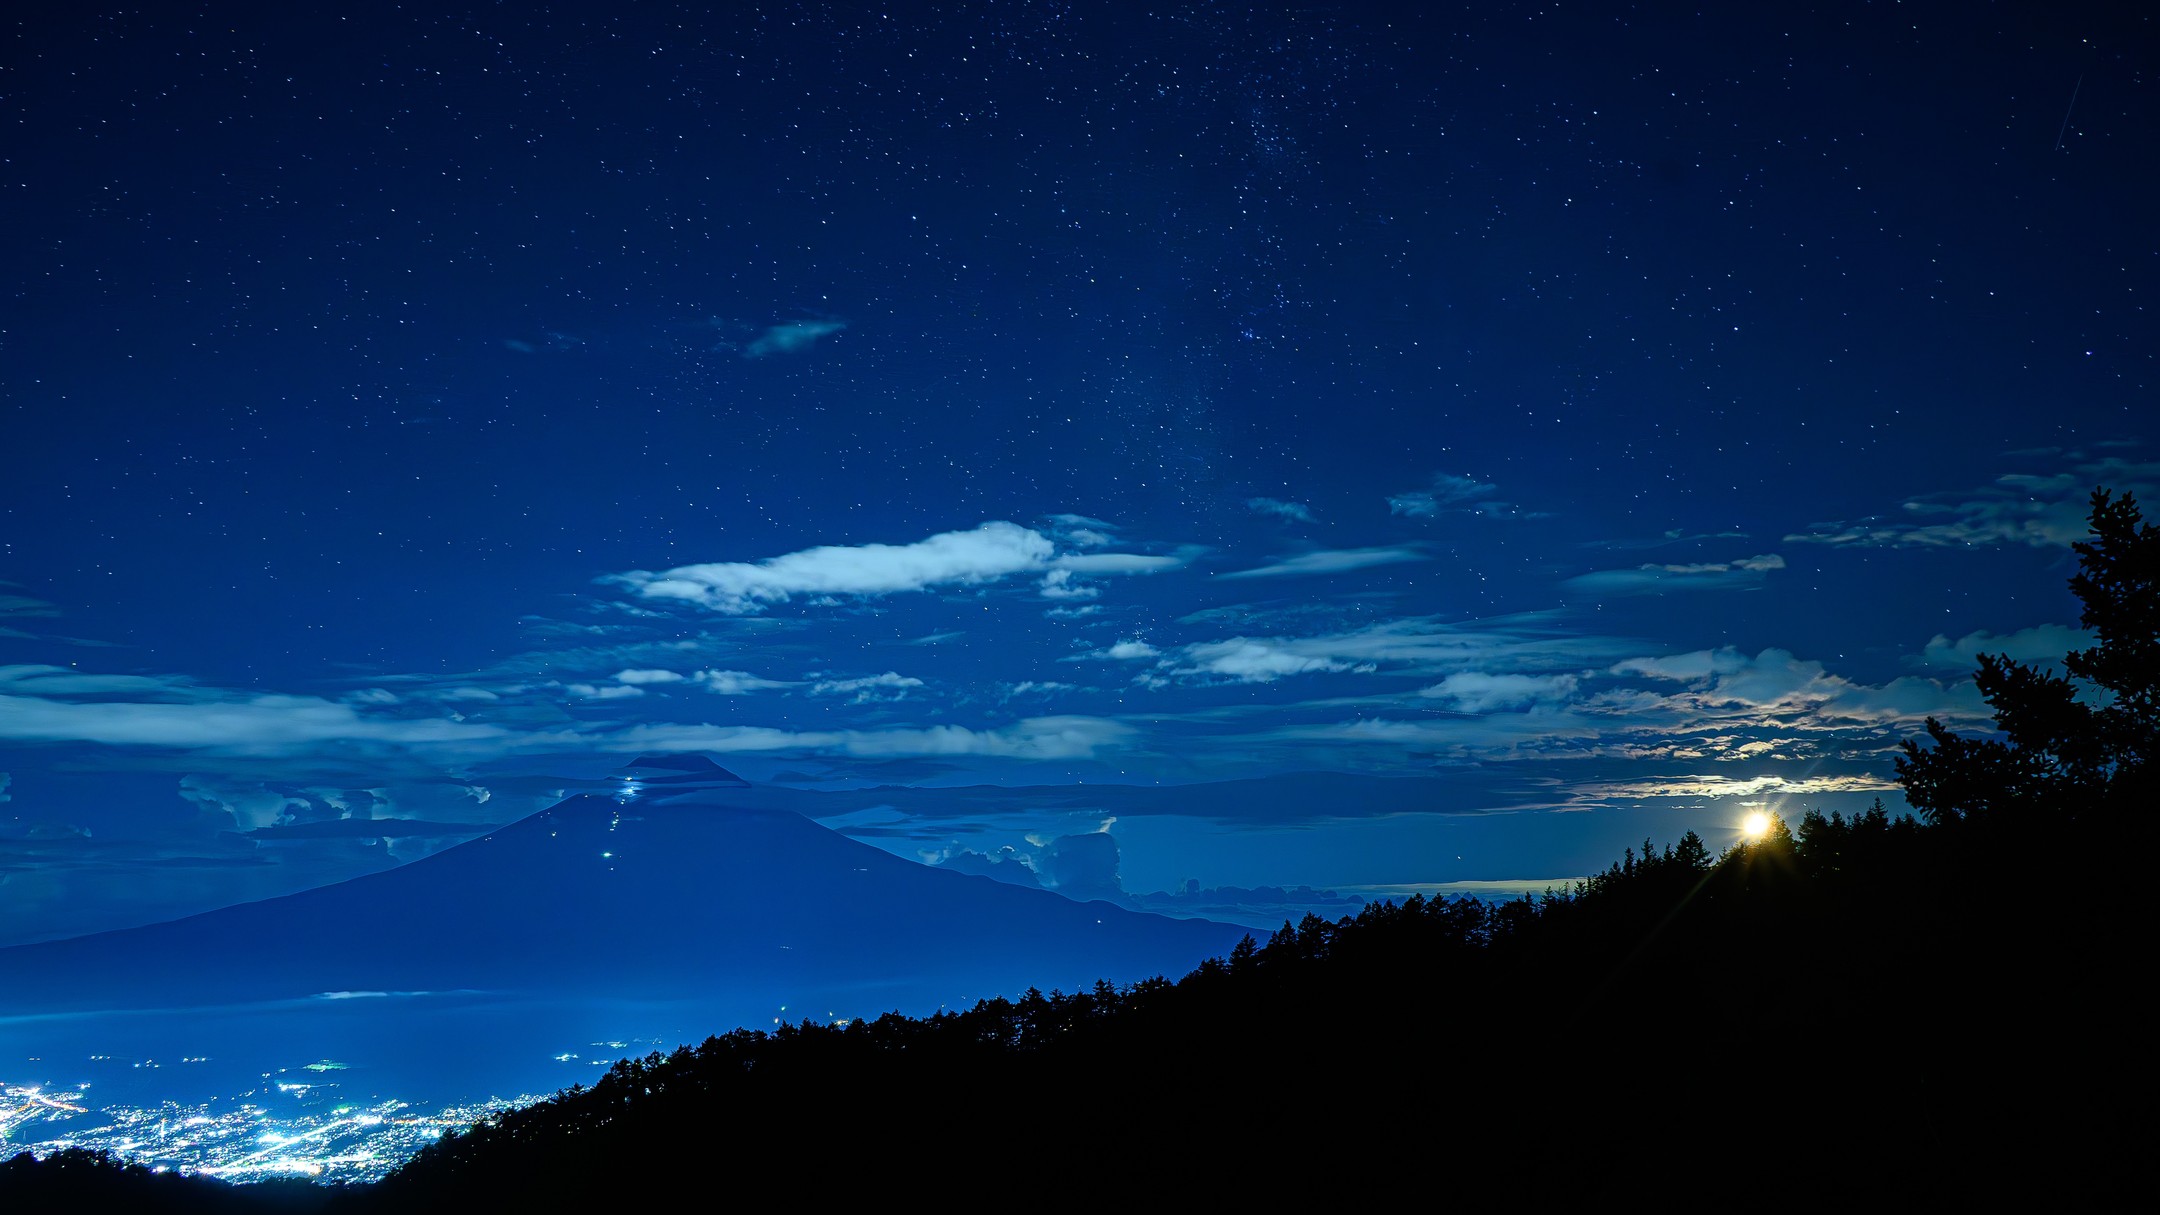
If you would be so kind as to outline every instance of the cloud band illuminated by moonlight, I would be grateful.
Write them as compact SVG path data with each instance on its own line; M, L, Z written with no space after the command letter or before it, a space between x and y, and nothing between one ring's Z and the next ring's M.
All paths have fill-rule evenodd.
M657 573L633 571L602 580L625 586L643 598L687 602L729 615L749 614L803 595L871 596L993 582L1014 575L1047 571L1055 554L1054 542L1037 532L1009 522L992 521L969 531L946 532L903 545L820 546L754 562L728 562L687 565Z

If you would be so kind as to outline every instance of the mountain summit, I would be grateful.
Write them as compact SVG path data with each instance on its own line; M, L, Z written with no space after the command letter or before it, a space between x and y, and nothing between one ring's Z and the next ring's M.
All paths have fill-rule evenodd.
M444 1001L455 996L457 1034L581 1044L619 1024L656 1024L650 1016L602 1016L594 1009L667 1009L664 1032L694 1036L807 1015L825 1019L932 1010L989 996L1183 973L1206 956L1227 951L1244 931L1214 923L1168 919L921 865L854 840L790 812L731 805L727 789L703 788L657 798L584 795L409 865L316 890L140 928L0 950L0 1055L63 1057L72 1041L98 1054L96 1036L52 1040L71 1020L123 1017L130 1050L196 1056L211 1050L185 1033L252 1008L365 1005L370 1039L354 1044L290 1011L260 1020L294 1036L288 1050L314 1058L341 1051L366 1057L370 1043L431 1038ZM716 764L693 770L643 757L629 768L708 779ZM529 1083L513 1068L499 1082Z

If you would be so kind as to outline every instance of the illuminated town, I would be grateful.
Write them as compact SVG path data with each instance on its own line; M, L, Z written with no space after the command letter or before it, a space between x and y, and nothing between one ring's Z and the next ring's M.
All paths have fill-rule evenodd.
M541 1099L531 1094L459 1104L427 1105L378 1096L354 1097L333 1079L340 1067L327 1060L299 1070L297 1079L273 1074L254 1091L193 1105L170 1101L154 1106L102 1105L86 1087L66 1089L0 1082L0 1160L25 1150L41 1155L68 1148L97 1150L149 1167L242 1182L278 1177L303 1177L329 1182L362 1182L378 1179L449 1130L461 1129L484 1117Z

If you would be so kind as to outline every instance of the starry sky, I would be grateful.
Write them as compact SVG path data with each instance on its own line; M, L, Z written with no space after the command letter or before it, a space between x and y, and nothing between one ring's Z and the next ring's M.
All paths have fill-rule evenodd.
M1297 884L1370 893L1544 881L1600 869L1626 843L1695 829L1720 847L1745 811L1897 805L1888 756L1925 716L1985 728L1968 675L1980 651L2046 659L2080 643L2066 580L2093 486L2153 492L2155 29L2133 6L1831 3L1814 6L839 4L250 7L40 8L0 29L0 943L149 921L381 869L519 817L642 753L700 751L761 785L835 794L886 786L1022 788L994 805L854 795L835 826L926 862L1021 861L1052 883L1060 839L1107 832L1125 891Z

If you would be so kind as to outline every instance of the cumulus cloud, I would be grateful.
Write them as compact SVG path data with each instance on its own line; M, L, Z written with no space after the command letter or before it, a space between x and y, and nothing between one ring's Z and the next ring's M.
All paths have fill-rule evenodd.
M1421 549L1411 544L1341 550L1326 550L1303 554L1260 567L1216 575L1223 580L1334 574L1385 565L1426 560L1429 556Z
M962 848L945 851L932 851L924 854L925 861L936 866L964 873L987 877L1005 883L1039 888L1041 883L1033 867L1031 858L1009 845L988 853Z
M1632 569L1597 571L1569 578L1561 584L1569 591L1596 596L1651 594L1689 590L1749 590L1761 586L1768 572L1785 568L1786 563L1779 554L1764 554L1722 562L1698 563L1645 564Z
M199 775L187 775L180 780L179 793L183 799L203 810L229 819L236 830L245 832L269 827L293 820L293 812L312 809L311 801L259 784L234 784Z
M1807 531L1786 536L1787 541L1846 547L1925 547L1950 548L2008 544L2040 548L2065 547L2087 537L2088 494L2097 485L2150 497L2160 482L2160 463L2127 461L2109 456L2101 459L2080 459L2072 468L2055 473L2009 473L1978 489L1918 496L1903 503L1901 516L1816 524Z
M1078 900L1121 900L1123 893L1119 872L1120 856L1116 840L1107 832L1107 822L1103 830L1060 836L1044 846L1034 859L1033 870L1060 893Z
M1389 495L1387 499L1391 514L1416 518L1431 518L1445 510L1456 509L1488 513L1510 513L1513 508L1491 499L1498 486L1451 474L1437 473L1431 479L1430 488Z
M1257 513L1274 516L1291 521L1307 523L1316 522L1311 509L1303 504L1267 497L1253 497L1246 500L1247 507Z
M734 696L746 695L758 691L795 686L791 681L779 681L759 677L743 671L709 669L697 671L693 677L696 683L705 690L719 695Z
M833 752L859 757L966 756L1036 760L1082 759L1127 744L1134 734L1133 728L1108 719L1082 716L1048 716L1023 719L1009 726L980 730L957 726L903 727L876 730L792 731L768 727L665 724L634 726L601 740L607 749L616 751Z
M847 329L846 321L835 320L803 320L771 325L742 348L743 357L753 359L777 355L798 353L809 349L821 338Z
M2017 661L2057 665L2067 653L2093 646L2097 639L2089 630L2065 625L2045 624L1998 636L1982 631L1969 633L1953 641L1946 635L1938 634L1928 642L1918 660L1921 665L1940 668L1971 669L1977 667L1980 654L2000 654Z

